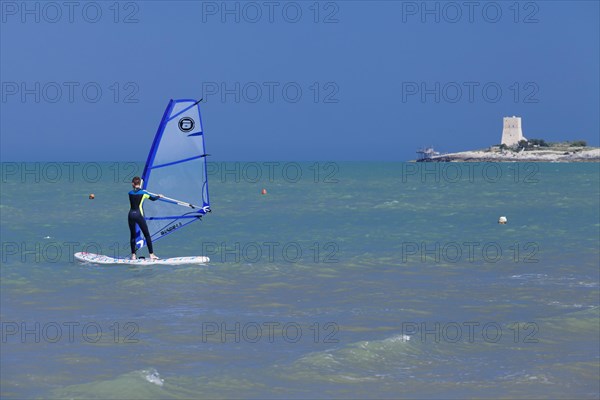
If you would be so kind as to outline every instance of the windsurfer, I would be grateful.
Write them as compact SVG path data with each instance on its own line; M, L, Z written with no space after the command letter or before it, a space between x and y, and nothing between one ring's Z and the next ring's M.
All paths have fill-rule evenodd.
M141 178L137 176L132 179L132 185L133 189L129 192L130 210L128 216L128 222L130 233L131 259L137 259L135 252L136 252L136 231L135 226L138 225L144 236L150 255L150 259L154 260L159 258L154 254L151 237L148 228L147 224L144 218L142 204L145 199L155 201L163 195L153 196L144 190L141 189Z

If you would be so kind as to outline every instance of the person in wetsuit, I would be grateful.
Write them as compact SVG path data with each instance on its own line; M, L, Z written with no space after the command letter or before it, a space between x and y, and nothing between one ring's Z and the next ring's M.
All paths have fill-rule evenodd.
M136 252L136 245L135 241L136 237L136 223L139 227L143 234L149 251L151 260L158 259L157 255L154 255L152 242L146 222L144 218L142 204L145 199L149 199L152 201L159 199L163 195L153 196L144 190L141 189L141 178L137 176L133 178L132 183L133 190L129 191L130 210L128 216L128 222L130 233L131 259L137 259L135 252Z

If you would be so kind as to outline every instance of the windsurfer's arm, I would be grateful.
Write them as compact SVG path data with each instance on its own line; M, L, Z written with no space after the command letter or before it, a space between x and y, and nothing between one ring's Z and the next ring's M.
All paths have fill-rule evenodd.
M156 196L151 195L147 192L144 192L144 196L150 200L153 201L155 201L164 196L161 195L163 194L159 194Z

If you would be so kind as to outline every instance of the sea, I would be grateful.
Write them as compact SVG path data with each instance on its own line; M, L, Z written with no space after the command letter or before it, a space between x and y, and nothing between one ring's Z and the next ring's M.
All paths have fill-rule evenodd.
M211 214L154 243L156 254L162 258L199 255L211 257L207 265L96 265L77 262L72 255L80 250L125 258L128 254L127 197L132 176L142 174L142 162L94 162L2 163L0 201L1 222L0 313L1 326L0 387L1 399L200 399L207 398L318 399L589 398L600 397L600 163L426 163L274 162L210 162L208 172Z

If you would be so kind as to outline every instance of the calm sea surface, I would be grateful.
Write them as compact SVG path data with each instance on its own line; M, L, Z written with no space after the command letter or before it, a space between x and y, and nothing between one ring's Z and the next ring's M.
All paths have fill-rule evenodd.
M144 167L136 163L2 163L0 307L1 311L0 394L2 398L184 399L197 398L599 398L600 346L599 342L600 164L522 164L282 163L211 163L209 181L212 214L176 233L154 243L160 258L206 254L212 261L205 266L98 266L74 262L72 253L83 250L126 257L128 245L127 217L129 180ZM508 225L498 225L499 216L507 216Z

